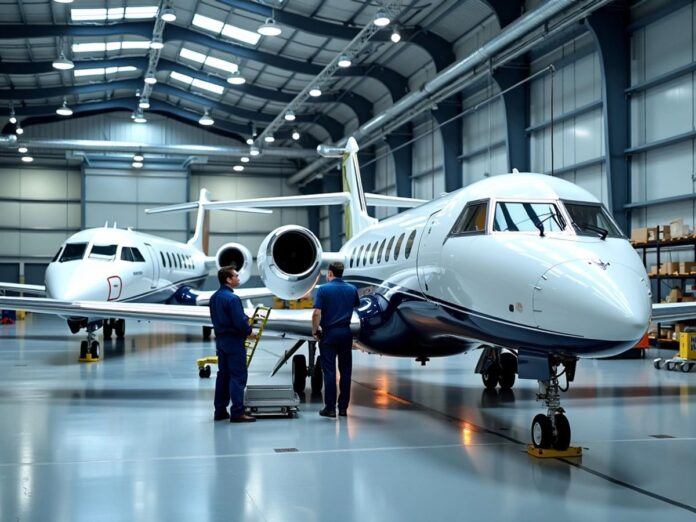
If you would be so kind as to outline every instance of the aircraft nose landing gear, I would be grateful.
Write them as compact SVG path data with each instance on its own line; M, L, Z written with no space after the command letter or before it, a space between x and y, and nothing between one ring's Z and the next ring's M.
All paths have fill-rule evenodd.
M100 346L95 333L99 326L98 322L87 326L87 340L82 340L80 347L80 353L79 362L95 362L100 360Z

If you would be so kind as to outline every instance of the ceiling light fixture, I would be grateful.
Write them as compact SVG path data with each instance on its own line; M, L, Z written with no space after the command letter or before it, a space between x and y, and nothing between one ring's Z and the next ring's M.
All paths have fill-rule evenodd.
M240 75L239 71L236 71L232 73L232 74L227 80L227 82L233 85L241 85L245 83L246 79Z
M271 134L268 135L264 137L264 141L268 143L273 143L275 140L274 136Z
M28 148L25 146L21 146L18 149L18 151L20 154L24 154L28 152Z
M144 160L144 156L141 154L134 154L132 158L133 162L143 162Z
M260 153L259 149L255 147L250 147L249 154L252 156L258 156Z
M338 66L342 68L347 68L351 66L352 62L350 58L346 55L341 55L339 58L338 62Z
M390 38L393 43L398 43L401 39L401 35L397 29L394 29L392 33L391 34Z
M30 163L34 161L33 157L29 156L23 156L21 159L22 161L26 163Z
M138 110L137 112L133 114L133 121L136 123L146 123L147 119L145 118L143 113L142 110Z
M143 162L136 162L135 160L132 164L132 167L138 169L139 169L143 167Z
M210 126L214 124L214 120L209 114L208 109L206 109L203 116L199 119L199 124L205 126Z
M74 63L65 56L64 52L61 52L60 57L55 60L52 63L53 68L60 70L69 70L74 68Z
M292 110L289 110L285 113L284 118L287 121L293 121L297 118Z
M388 25L391 21L386 12L382 9L380 9L375 16L373 23L378 27L384 27Z
M12 124L16 124L17 122L17 120L14 109L12 108L10 109L10 113L9 122Z
M248 163L250 161L248 157L246 156L242 156L244 157L240 157L242 158L240 159L242 163Z
M71 3L74 1L72 0L53 0L56 1L58 3L66 4Z
M18 123L15 131L17 135L21 135L24 133L24 129Z
M153 85L157 83L157 79L155 78L154 74L149 74L145 77L144 81L146 84Z
M251 138L247 138L246 143L249 145L253 145L254 141L254 139L250 137Z
M277 24L273 18L267 18L265 22L257 28L257 33L266 36L276 36L280 35L282 31L281 27Z
M294 129L292 133L292 139L296 141L300 139L300 134L298 130L299 129Z
M141 100L138 105L139 108L142 109L148 109L150 108L150 104L149 102L145 100Z
M244 170L244 166L240 165L234 165L233 168L234 171L239 172L240 172Z
M309 91L309 95L313 97L318 97L322 95L322 91L318 88L314 88Z
M174 11L171 7L166 7L161 13L161 19L166 22L170 23L176 21L176 15Z
M156 50L161 50L164 46L164 44L161 38L155 38L150 44L150 48Z
M62 105L60 107L56 109L56 113L61 116L67 117L73 115L73 111L68 105L67 107L67 102L64 98Z

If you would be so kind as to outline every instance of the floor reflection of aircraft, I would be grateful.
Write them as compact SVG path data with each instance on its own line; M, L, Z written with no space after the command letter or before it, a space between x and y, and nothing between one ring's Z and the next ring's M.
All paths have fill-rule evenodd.
M560 404L561 378L573 382L577 360L582 357L615 355L635 345L647 329L651 313L649 279L639 258L601 203L587 191L561 179L543 175L516 173L492 177L381 221L369 217L365 208L374 201L406 207L409 201L363 193L357 158L358 145L351 137L345 149L322 148L323 155L341 156L347 192L327 195L268 198L204 203L210 209L346 204L346 242L339 252L324 253L316 235L301 226L285 225L271 232L261 244L257 259L260 274L268 290L287 300L308 294L318 282L321 268L338 259L346 264L345 279L361 287L362 299L352 321L356 347L380 354L414 358L424 364L432 357L449 355L483 347L477 368L487 388L511 388L516 377L539 380L539 398L546 404L546 412L533 418L532 441L538 447L568 448L571 428ZM79 304L119 316L168 320L189 324L209 324L208 310L122 303ZM311 310L274 310L266 329L299 340L280 362L289 358L305 340L311 340ZM45 307L29 298L0 298L0 306L46 312ZM655 305L654 314L677 315L686 308ZM73 302L56 302L51 305L64 310L74 310ZM181 211L181 205L157 210Z
M61 246L46 270L44 286L7 283L0 283L0 289L45 296L47 301L97 301L126 303L141 302L197 305L206 304L211 292L197 291L214 268L232 264L238 266L242 284L248 280L251 271L252 257L248 249L241 244L229 243L220 247L214 257L204 253L204 203L208 201L208 190L202 189L199 201L194 203L199 210L194 234L187 244L134 231L109 227L86 229L71 236ZM99 343L94 332L103 325L104 337L108 339L114 332L119 339L125 335L125 319L103 314L80 315L79 310L62 314L67 320L70 330L75 333L84 328L87 332L87 339L81 343L81 359L89 354L93 360L99 357ZM250 290L254 297L271 294L260 289L238 289L238 293L245 298ZM270 213L264 210L244 208L241 212Z

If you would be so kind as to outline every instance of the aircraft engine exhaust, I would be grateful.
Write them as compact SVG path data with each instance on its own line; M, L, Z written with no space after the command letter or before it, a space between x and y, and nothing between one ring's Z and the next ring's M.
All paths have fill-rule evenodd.
M216 264L217 268L231 265L235 266L239 274L240 284L244 284L248 281L251 274L251 268L253 260L251 253L247 247L237 243L231 242L223 245L218 249L215 255Z

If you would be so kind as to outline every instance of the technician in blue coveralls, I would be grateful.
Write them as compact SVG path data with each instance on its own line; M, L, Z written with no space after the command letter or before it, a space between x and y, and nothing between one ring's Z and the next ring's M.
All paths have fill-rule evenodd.
M221 286L212 296L209 301L210 313L215 333L218 364L214 402L214 421L228 419L232 422L254 422L255 418L244 414L244 391L247 380L246 349L243 343L247 337L251 337L252 329L248 318L244 313L240 298L232 290L240 284L238 273L233 266L219 268L218 279ZM231 399L232 405L228 414L227 407Z
M319 341L321 361L324 379L324 397L325 407L320 412L321 416L336 418L336 359L338 356L338 366L340 374L338 405L339 416L346 416L350 398L352 363L352 337L350 329L350 323L354 308L359 306L359 298L357 290L354 286L342 280L344 264L337 262L330 265L327 274L327 284L321 286L317 289L312 320L312 334Z

